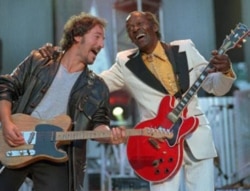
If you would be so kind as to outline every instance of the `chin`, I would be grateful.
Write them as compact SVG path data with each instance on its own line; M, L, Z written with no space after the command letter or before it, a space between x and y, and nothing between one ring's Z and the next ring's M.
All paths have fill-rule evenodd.
M87 65L93 65L95 60L91 61L89 61L88 60Z

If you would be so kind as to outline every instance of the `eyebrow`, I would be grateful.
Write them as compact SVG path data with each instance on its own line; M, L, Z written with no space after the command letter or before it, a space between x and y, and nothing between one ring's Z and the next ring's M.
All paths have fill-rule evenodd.
M97 31L93 34L96 34L102 36L103 36L104 39L106 39L106 36L104 35L105 34Z

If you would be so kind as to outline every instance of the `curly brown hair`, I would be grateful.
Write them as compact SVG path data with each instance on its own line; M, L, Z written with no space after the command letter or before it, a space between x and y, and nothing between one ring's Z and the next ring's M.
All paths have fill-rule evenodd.
M74 37L78 36L82 36L84 35L95 26L98 25L99 25L105 28L107 23L106 20L103 19L89 14L84 12L82 12L78 15L75 15L71 16L64 26L64 29L62 38L60 41L60 45L62 49L62 50L67 51L74 43L75 42Z

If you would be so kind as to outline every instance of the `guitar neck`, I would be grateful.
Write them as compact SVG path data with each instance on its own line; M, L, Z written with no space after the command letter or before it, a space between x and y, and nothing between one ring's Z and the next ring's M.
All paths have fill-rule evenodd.
M68 132L56 132L56 141L64 141L77 140L90 139L103 138L107 138L111 137L111 131L72 131ZM145 133L140 129L127 129L126 132L126 136L138 136L145 135Z
M174 109L168 114L168 118L173 122L176 122L183 111L187 106L194 96L198 91L201 88L202 84L208 75L210 73L207 71L213 67L211 63L209 63L202 72L197 79L193 84L188 90L183 97L178 103ZM225 49L221 47L222 48L218 49L218 54L222 54L225 53Z

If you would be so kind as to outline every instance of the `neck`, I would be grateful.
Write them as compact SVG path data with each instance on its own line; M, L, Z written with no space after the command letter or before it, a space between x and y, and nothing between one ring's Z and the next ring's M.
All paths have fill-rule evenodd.
M145 50L141 49L142 52L148 54L154 53L152 52L154 51L156 47L158 42L159 42L159 40L155 40L157 41L153 41L155 42L151 44L150 47L145 48Z
M82 71L85 69L86 65L78 59L78 56L73 52L75 51L69 50L63 55L61 62L62 65L66 68L68 72L72 73Z

